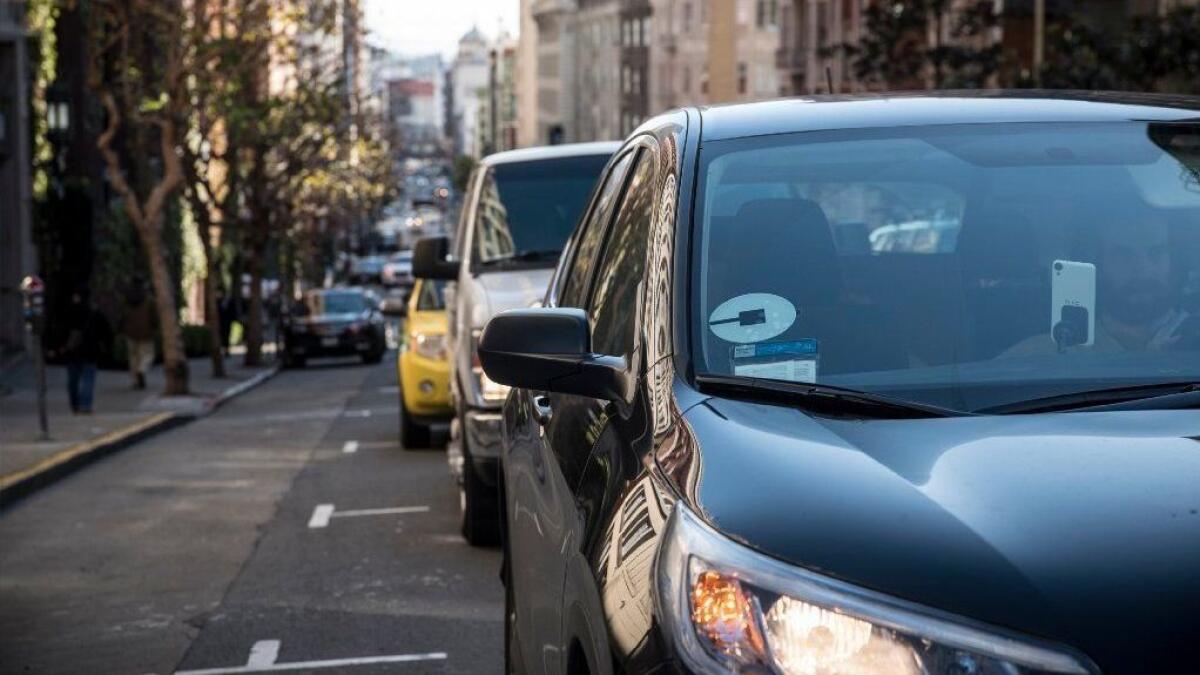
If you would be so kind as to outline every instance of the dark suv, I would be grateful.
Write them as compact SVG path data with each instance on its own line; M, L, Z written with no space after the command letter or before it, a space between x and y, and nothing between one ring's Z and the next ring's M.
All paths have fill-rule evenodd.
M386 327L375 296L369 292L355 288L335 288L308 291L301 302L296 304L284 322L282 330L283 346L282 362L288 367L303 367L309 358L332 356L359 356L365 363L379 363L387 350Z
M1196 673L1200 611L1200 99L1090 94L1083 96L995 94L782 101L672 112L645 123L613 158L558 266L543 306L500 313L484 328L478 354L488 378L513 387L503 410L501 470L509 672L1000 673Z

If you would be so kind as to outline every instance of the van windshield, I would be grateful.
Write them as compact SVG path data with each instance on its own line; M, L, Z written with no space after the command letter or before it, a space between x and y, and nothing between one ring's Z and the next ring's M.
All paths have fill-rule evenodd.
M490 266L518 264L547 267L553 266L587 202L592 188L610 156L602 154L577 156L497 164L483 178L474 234L474 260L477 265Z
M1200 124L1095 123L1091 124L982 124L804 133L706 143L701 151L693 289L697 295L693 334L697 373L835 385L958 410L979 410L1085 391L1200 380Z

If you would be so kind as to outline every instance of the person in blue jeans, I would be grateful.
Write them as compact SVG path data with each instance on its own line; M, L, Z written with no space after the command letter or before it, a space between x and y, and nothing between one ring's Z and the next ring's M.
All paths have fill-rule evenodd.
M92 414L94 386L97 365L105 337L105 321L102 315L92 306L83 292L78 291L72 294L65 320L65 341L58 353L66 363L68 371L68 395L72 411L77 414Z

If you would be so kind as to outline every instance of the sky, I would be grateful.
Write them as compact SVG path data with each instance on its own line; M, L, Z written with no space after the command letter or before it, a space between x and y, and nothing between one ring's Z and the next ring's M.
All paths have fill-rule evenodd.
M409 56L437 52L450 56L455 51L458 39L473 26L477 26L487 37L494 37L500 24L514 36L518 33L518 0L365 0L364 12L369 42Z

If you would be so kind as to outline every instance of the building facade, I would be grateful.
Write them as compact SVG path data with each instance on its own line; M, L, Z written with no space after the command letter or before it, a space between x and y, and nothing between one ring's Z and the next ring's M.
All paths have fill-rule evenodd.
M518 43L506 33L502 33L489 50L489 80L485 95L480 97L479 123L477 129L477 145L485 155L517 147L517 99L516 92Z
M459 40L457 53L451 66L452 96L451 134L456 153L479 157L481 150L478 146L478 133L480 98L485 92L489 82L488 42L477 29L472 29Z
M575 128L574 137L583 140L612 140L623 136L618 124L620 109L620 37L621 21L618 0L578 0L578 8L575 19L576 66L575 81L578 91L586 94L573 96Z
M517 112L517 147L527 147L538 144L537 55L537 25L532 12L535 0L519 0L519 29L516 59L516 74L515 89Z
M32 165L29 137L29 91L24 2L0 2L0 352L20 350L26 345L19 285L23 277L35 272L35 251L33 246L31 213L32 195L31 171Z
M534 0L531 10L536 27L537 117L537 144L554 144L582 140L575 129L574 98L577 94L575 75L575 19L577 8L574 0Z

